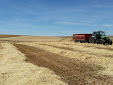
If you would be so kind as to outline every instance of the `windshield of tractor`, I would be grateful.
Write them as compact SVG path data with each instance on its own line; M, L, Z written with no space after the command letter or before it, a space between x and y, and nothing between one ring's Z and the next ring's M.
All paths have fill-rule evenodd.
M102 36L105 36L105 32L100 32L101 37Z

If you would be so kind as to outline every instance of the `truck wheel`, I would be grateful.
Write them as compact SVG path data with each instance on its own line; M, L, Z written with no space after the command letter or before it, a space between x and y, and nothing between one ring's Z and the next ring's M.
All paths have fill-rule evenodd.
M82 41L79 42L82 43Z
M85 43L85 41L82 42Z
M77 42L77 40L74 41Z

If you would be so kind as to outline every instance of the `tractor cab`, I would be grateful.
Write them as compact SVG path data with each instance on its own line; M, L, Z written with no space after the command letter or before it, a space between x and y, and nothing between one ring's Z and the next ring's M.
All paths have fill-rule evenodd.
M92 35L96 37L97 35L104 36L105 36L105 32L103 31L94 31Z
M98 40L102 38L105 38L105 32L103 31L94 31L92 35Z

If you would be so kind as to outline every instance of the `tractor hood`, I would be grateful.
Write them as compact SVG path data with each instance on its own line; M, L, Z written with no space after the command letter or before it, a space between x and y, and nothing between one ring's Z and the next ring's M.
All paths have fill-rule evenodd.
M105 38L107 36L101 36L101 38Z
M105 36L101 36L101 39L105 39L108 40L109 38Z

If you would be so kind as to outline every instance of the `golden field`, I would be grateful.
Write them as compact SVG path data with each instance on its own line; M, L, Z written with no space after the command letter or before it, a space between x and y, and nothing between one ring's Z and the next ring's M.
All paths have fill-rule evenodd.
M75 43L72 39L72 37L50 37L42 36L44 37L38 36L14 36L12 37L0 38L0 43L1 41L0 48L0 84L3 85L113 85L113 46L108 45L108 46L97 44L79 43ZM112 35L110 38L113 39Z

